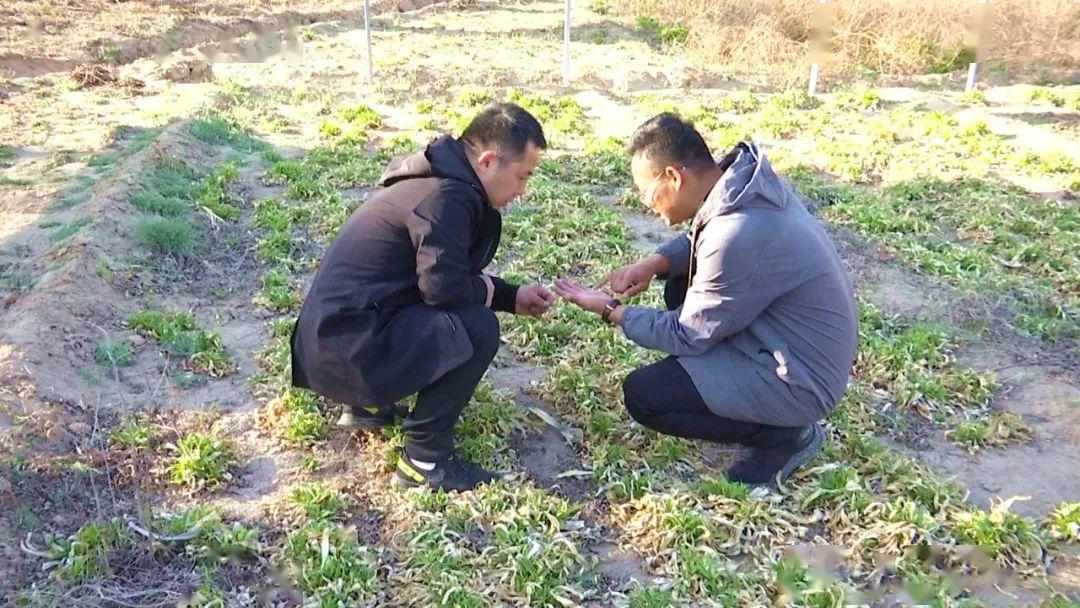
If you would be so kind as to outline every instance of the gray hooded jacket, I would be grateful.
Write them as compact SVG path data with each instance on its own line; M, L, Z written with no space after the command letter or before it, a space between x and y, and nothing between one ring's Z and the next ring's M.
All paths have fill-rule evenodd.
M722 416L767 423L797 425L821 418L837 404L845 392L854 360L858 333L858 314L851 281L829 237L785 182L779 178L755 143L737 145L721 164L730 164L694 218L689 233L664 244L658 251L668 259L671 277L690 276L684 305L672 311L629 306L622 317L624 335L641 346L677 356L710 409Z

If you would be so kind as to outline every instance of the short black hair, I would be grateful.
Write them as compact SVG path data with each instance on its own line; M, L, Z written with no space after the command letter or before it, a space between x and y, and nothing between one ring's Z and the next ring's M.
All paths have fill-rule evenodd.
M511 103L493 103L484 108L470 123L461 136L461 140L473 147L495 144L500 150L518 159L523 155L529 141L541 149L547 149L547 142L539 121L521 106Z
M630 140L629 149L631 156L641 154L646 158L660 166L685 166L689 168L699 168L703 165L712 165L715 161L704 139L692 123L671 112L665 112L651 118L636 129Z

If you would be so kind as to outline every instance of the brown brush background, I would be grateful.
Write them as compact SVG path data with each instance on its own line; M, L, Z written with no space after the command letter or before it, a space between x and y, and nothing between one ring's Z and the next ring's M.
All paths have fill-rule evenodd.
M834 18L831 41L832 54L827 66L831 72L845 75L872 74L909 75L951 71L964 68L975 52L976 17L979 9L976 0L842 0L830 3ZM680 24L689 29L685 52L696 58L737 73L784 75L802 71L807 65L807 47L818 3L812 0L606 0L613 14L653 17L666 24ZM981 42L987 67L1002 69L1027 69L1035 67L1080 68L1080 3L1075 0L990 0L989 39Z

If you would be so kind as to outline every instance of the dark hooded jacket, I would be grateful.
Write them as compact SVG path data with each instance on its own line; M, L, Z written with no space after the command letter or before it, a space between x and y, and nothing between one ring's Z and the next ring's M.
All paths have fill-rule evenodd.
M291 338L293 384L345 403L362 406L388 404L420 390L472 356L472 344L453 310L486 303L487 292L480 273L494 258L501 236L501 216L491 205L460 141L442 136L420 153L391 161L380 181L379 188L355 211L326 252L302 307ZM496 288L492 309L513 312L517 288L493 277Z

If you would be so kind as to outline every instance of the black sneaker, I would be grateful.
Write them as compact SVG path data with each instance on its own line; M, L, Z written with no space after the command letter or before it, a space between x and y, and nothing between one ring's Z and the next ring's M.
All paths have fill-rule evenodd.
M358 408L347 405L343 406L341 415L336 423L337 426L352 429L380 429L393 425L398 417L404 418L409 412L402 406L395 404L381 408L375 406Z
M475 489L478 485L496 480L496 475L469 461L452 453L447 459L436 462L433 470L426 471L416 467L404 454L399 458L396 472L391 482L395 487L417 487L425 485L433 489L454 490L462 491Z
M748 485L772 485L783 481L797 469L811 460L821 451L824 441L824 430L816 423L803 428L794 440L786 444L767 449L761 448L752 448L747 456L734 464L727 471L728 480L744 483Z

